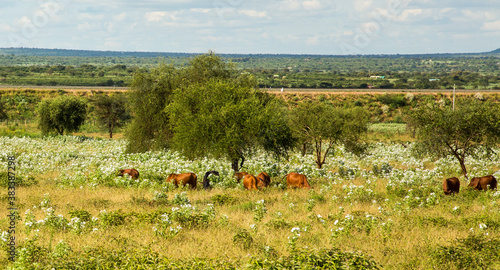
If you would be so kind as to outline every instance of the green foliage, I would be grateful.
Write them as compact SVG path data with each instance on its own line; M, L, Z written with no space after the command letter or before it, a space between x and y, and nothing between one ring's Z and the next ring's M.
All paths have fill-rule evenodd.
M474 156L478 148L485 147L487 151L498 142L500 138L500 129L498 125L500 122L500 110L497 104L470 99L462 99L457 101L455 110L448 106L442 107L435 105L425 106L411 112L408 116L408 125L415 131L420 144L414 149L417 151L430 153L438 157L442 157L450 155L454 156L460 164L463 174L467 177L467 170L465 166L465 160L467 156Z
M500 240L494 238L486 237L480 234L471 234L464 238L455 239L450 246L439 246L430 250L429 253L437 269L497 269L500 265Z
M215 210L213 205L208 205L203 211L196 210L196 208L189 204L186 204L179 207L173 207L171 215L172 220L176 222L183 227L190 228L205 226L209 224L215 217Z
M238 171L238 160L242 160L257 147L261 146L279 156L285 155L293 143L291 133L286 121L283 109L267 95L254 90L255 83L252 77L244 75L232 76L235 72L218 57L212 54L193 58L191 67L185 70L185 76L191 83L175 90L171 104L166 107L166 111L170 119L174 133L172 144L175 149L181 152L188 158L203 157L209 155L219 158L227 158L233 163L233 170Z
M243 249L248 250L252 245L254 241L253 237L251 235L248 231L244 229L240 229L233 237L233 244L235 245L239 245L243 247Z
M351 109L335 108L319 102L311 103L302 102L292 112L291 124L295 127L294 131L300 145L311 145L314 151L316 164L320 169L326 162L326 158L335 145L343 144L347 149L354 153L359 154L363 152L366 147L361 140L363 136L367 131L369 118L367 111L360 107L356 107Z
M81 125L84 123L86 115L86 103L82 100L73 96L60 96L53 99L48 99L41 102L38 107L39 121L39 127L43 134L54 132L62 136L64 132L68 133L78 131Z
M173 198L172 203L178 205L186 205L191 203L191 202L187 196L187 193L185 192L181 192L180 194L176 193Z
M17 174L16 174L15 178L15 182L16 186L21 187L25 187L29 186L36 185L38 184L38 180L33 176L25 176ZM7 188L9 185L9 181L8 172L4 171L0 173L0 187L2 187Z
M227 194L218 194L211 197L211 201L215 204L220 205L234 204L237 200L237 199Z
M102 210L99 214L99 220L102 226L106 227L117 226L125 224L127 216L127 214L123 213L121 209L118 209L120 210L107 212L108 211Z
M144 71L136 73L130 86L132 90L129 101L133 109L134 117L127 130L126 136L129 141L127 148L127 152L144 152L150 150L157 150L167 147L172 135L168 116L164 111L165 106L169 104L173 91L179 86L181 78L178 71L171 65L163 64L149 71Z
M104 127L108 132L111 139L115 128L120 127L131 117L127 109L127 98L123 95L114 95L112 96L100 94L102 95L97 95L94 99L95 112L97 116L100 125Z
M250 269L380 269L379 264L374 261L370 256L352 252L344 252L337 248L313 250L305 248L298 248L289 256L285 257L281 257L275 260L254 258L251 263Z

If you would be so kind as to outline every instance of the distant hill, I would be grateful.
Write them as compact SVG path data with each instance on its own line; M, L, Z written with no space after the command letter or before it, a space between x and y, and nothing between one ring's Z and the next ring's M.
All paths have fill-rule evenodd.
M192 55L188 53L160 52L143 52L121 51L106 51L84 50L58 49L30 48L19 47L21 48L0 48L0 54L5 55L28 56L52 56L75 57L184 57Z
M188 57L198 55L194 53L168 52L148 52L126 51L108 51L86 50L56 49L35 48L17 47L18 48L11 47L9 48L0 48L0 55L33 56L50 56L73 57L129 57L146 58L169 57ZM447 53L425 54L387 54L365 55L323 55L301 54L221 54L222 56L234 58L248 57L265 58L278 58L282 57L289 58L316 57L325 57L348 58L356 57L385 58L399 58L403 57L414 58L426 58L430 57L435 58L472 57L491 56L491 54L500 54L500 48L490 52L478 53Z
M500 54L500 48L497 49L490 52L492 54Z

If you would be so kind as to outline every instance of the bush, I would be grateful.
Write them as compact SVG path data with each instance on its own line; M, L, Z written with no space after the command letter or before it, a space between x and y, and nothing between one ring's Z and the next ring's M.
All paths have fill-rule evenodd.
M455 240L451 246L440 246L430 251L430 255L434 263L432 264L438 269L497 269L500 265L500 239L488 239L483 235L471 234L465 238Z
M311 250L304 248L300 249L296 249L290 256L285 257L281 257L275 260L254 258L251 263L250 269L380 269L379 265L369 256L358 253L350 252L344 252L337 248L329 249Z

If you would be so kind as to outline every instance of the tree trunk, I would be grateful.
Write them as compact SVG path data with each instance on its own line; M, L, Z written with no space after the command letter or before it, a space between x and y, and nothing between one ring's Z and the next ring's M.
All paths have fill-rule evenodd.
M234 172L238 172L239 170L239 165L238 167L239 163L238 165L238 159L233 159L231 165L231 166L234 171Z

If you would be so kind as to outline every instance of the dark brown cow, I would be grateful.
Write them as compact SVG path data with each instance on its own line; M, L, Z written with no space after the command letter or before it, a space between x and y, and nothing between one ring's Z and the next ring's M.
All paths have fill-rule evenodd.
M236 179L239 184L241 180L246 174L247 176L248 172L247 172L235 172L233 176L233 178L235 178Z
M459 193L460 187L460 182L458 178L457 177L454 177L446 179L443 182L443 190L445 195L449 195L453 193Z
M258 185L258 180L255 176L250 174L246 174L243 178L243 184L246 189L253 190L253 189L258 190L257 183Z
M311 187L309 184L305 175L293 172L291 172L286 176L287 182L287 187L290 188L306 188L310 189Z
M491 175L487 175L489 176L477 177L472 178L468 186L472 187L476 190L487 190L489 185L489 189L493 190L497 188L497 181L495 177Z
M258 185L258 187L266 187L270 185L271 180L269 175L265 172L262 172L257 175Z
M118 176L125 176L123 175L127 174L133 179L138 179L139 175L139 173L136 169L132 168L133 169L125 169L119 170Z
M188 184L189 184L191 189L196 189L197 181L197 175L193 173L183 173L179 174L170 174L167 179L166 182L173 182L177 188L180 182L184 186Z

